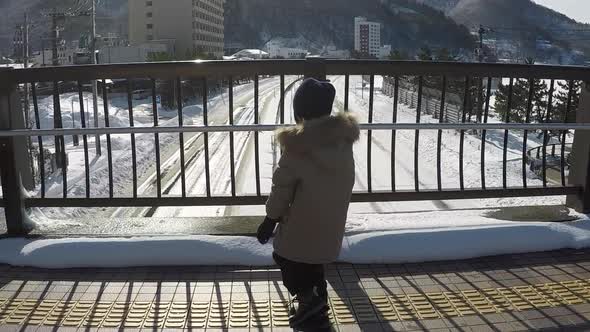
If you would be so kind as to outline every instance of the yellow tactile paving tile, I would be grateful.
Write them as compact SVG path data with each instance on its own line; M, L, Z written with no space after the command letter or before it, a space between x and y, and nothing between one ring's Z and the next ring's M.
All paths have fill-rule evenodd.
M110 310L113 305L113 303L102 301L98 301L100 302L94 304L94 305L91 309L89 314L87 315L82 323L82 327L99 327L104 320L107 316Z
M385 296L378 296L376 297L371 297L370 299L372 303L376 315L379 321L398 321L399 317L396 312L388 298Z
M271 312L272 322L274 327L284 327L289 325L289 303L286 303L280 300L272 300L271 303Z
M288 326L289 308L290 303L285 300L249 300L184 302L180 301L133 301L129 303L104 301L32 300L0 298L0 324L14 325L21 324L36 326L53 326L97 328L155 329L170 328L256 328ZM524 286L480 289L415 294L344 298L330 297L330 320L336 324L371 323L425 319L432 319L539 309L583 303L590 303L590 280L575 280Z

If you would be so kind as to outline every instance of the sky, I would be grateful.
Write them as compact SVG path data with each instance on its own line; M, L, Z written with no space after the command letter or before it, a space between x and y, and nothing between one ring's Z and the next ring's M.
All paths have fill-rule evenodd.
M578 21L585 23L590 23L590 0L532 0L537 3L545 6L562 13Z

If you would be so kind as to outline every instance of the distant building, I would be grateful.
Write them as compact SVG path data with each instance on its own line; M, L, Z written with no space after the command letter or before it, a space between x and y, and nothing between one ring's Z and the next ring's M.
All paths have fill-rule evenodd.
M363 17L355 17L355 45L354 49L364 55L376 57L380 57L381 37L380 39L381 24L379 23L367 21L367 19Z
M282 47L277 43L270 43L269 46L269 52L270 58L277 58L294 59L305 58L309 52L307 50L295 48L288 48Z
M222 57L224 49L224 10L223 5L225 0L128 0L129 12L129 37L131 45L139 45L158 40L175 40L174 53L179 56L199 52L212 54L217 57Z
M146 43L141 45L125 46L101 47L99 50L99 55L100 63L122 63L143 62L147 61L148 57L153 54L162 53L171 53L172 49L170 44L162 43Z
M547 40L537 39L536 44L536 48L539 50L548 50L552 48L553 47L552 42Z
M225 60L244 59L265 59L269 58L269 53L263 51L259 49L245 49L239 51L232 55L227 57L224 57Z
M384 46L380 47L379 58L381 59L388 58L392 52L392 46L390 45L382 45Z
M58 43L57 52L57 61L59 65L69 65L74 64L74 60L75 54L77 52L77 48L67 47L67 43L63 40ZM53 49L46 47L39 52L32 54L33 62L38 65L42 66L44 65L49 66L53 65Z
M333 59L349 59L350 57L350 51L348 50L340 50L338 49L334 46L330 46L328 47L327 47L322 51L320 55L324 58Z

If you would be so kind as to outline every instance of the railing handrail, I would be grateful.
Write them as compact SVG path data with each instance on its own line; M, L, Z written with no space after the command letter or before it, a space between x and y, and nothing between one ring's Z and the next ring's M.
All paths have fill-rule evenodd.
M80 65L4 70L0 79L1 84L61 81L83 81L97 79L150 78L165 79L163 78L220 77L262 75L297 75L303 73L308 60L269 60L223 61L219 60L203 61L191 61L113 64L91 65ZM416 76L458 76L505 77L572 80L590 80L590 67L489 63L377 60L322 60L327 75L376 75L399 76L407 75Z
M73 128L51 129L26 129L0 130L0 137L24 137L47 136L57 136L109 134L134 134L157 133L202 133L225 132L268 132L283 128L287 128L294 125L264 124L256 124L254 125L225 125L203 126L163 126L129 127ZM568 130L579 130L590 131L590 123L539 124L507 123L433 123L375 123L371 124L359 124L360 130L549 130L561 131Z

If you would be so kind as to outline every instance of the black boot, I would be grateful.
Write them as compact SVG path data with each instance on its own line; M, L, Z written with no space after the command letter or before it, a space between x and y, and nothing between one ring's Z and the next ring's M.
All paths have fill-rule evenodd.
M307 320L319 313L325 314L325 309L327 305L325 299L317 295L315 287L313 289L297 294L298 307L295 313L289 320L289 324L291 328L296 328Z
M319 291L319 295L318 296L324 301L325 305L320 312L326 314L328 313L330 309L329 304L328 293ZM296 302L298 303L299 301L297 297L295 297L290 301L289 308L289 316L293 316L296 314L297 310L295 303Z
M298 325L293 327L295 331L306 332L316 332L331 331L331 323L327 312L320 311L316 314L310 317Z

